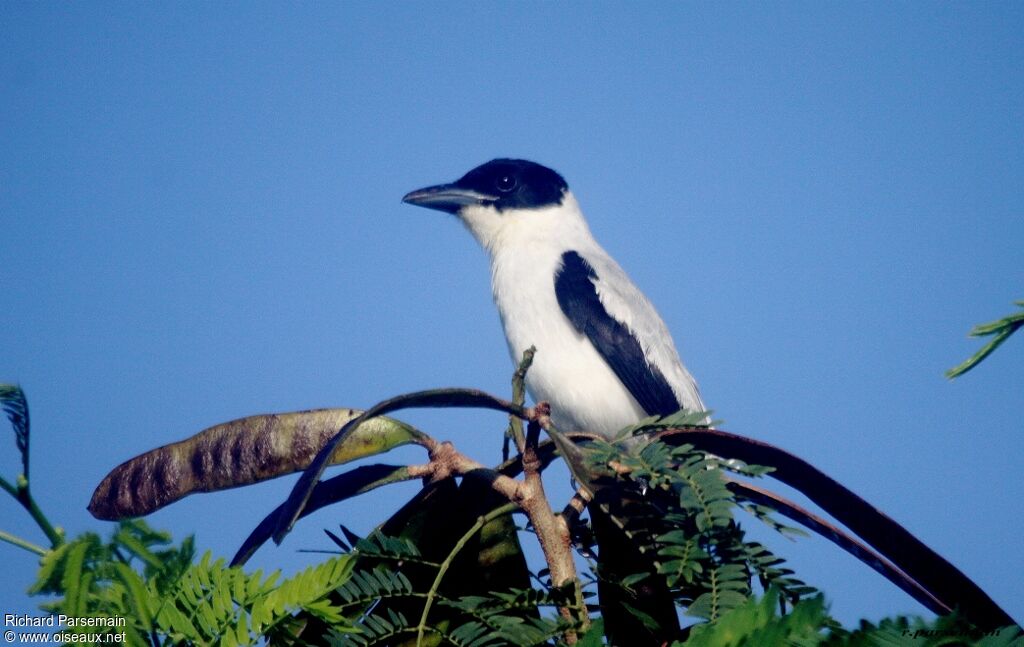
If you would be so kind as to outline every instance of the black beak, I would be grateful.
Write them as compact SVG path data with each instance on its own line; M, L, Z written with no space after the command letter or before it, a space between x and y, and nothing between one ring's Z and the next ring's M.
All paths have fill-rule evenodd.
M473 190L460 187L455 184L442 184L413 191L405 195L402 202L455 214L464 206L476 204L489 204L496 201L497 197L481 193Z

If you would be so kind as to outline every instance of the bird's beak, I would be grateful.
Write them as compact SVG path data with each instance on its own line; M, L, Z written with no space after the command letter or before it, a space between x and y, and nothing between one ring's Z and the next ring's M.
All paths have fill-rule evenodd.
M462 207L475 204L489 204L494 202L499 198L461 187L454 184L442 184L413 191L405 195L402 200L406 203L456 214Z

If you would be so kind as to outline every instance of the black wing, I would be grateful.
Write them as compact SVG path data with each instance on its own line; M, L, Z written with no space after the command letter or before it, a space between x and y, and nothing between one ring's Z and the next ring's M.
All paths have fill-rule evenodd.
M677 411L682 407L660 370L648 364L640 344L626 326L611 316L600 301L593 281L597 276L592 266L575 251L569 251L562 255L563 266L555 275L554 284L557 300L563 312L577 330L586 336L648 415L666 415Z

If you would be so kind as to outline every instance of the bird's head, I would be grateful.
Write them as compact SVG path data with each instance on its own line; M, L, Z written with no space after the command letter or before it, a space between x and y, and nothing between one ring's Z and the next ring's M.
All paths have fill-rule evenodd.
M555 171L531 161L515 159L494 159L471 170L455 182L427 187L411 192L404 196L403 202L446 212L457 215L485 247L492 248L503 232L523 229L524 223L529 228L535 228L545 222L552 224L562 219L562 207L571 202L572 212L578 212L564 179Z

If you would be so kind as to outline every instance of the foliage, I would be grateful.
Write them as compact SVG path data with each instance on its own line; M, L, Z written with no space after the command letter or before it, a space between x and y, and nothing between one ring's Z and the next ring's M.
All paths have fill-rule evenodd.
M29 472L29 436L30 424L27 400L23 391L18 385L10 384L0 384L0 406L7 416L15 432L16 445L21 455L23 468L22 474L27 480Z
M569 626L555 617L524 617L523 611L532 612L540 608L553 608L564 601L538 590L528 589L497 593L487 596L466 596L456 599L442 599L441 604L459 612L455 623L447 621L426 623L424 644L444 644L459 647L492 647L500 645L515 645L523 647L551 644ZM338 592L349 602L368 604L368 611L360 618L359 633L335 634L331 636L331 644L343 647L365 647L373 645L414 644L420 625L389 605L372 608L372 602L400 597L423 598L423 594L412 589L410 581L400 574L379 567L370 572L358 573L355 586L348 586Z
M49 540L51 548L56 548L64 542L63 530L52 525L39 507L31 493L29 476L30 456L30 420L27 399L21 387L15 384L0 383L0 406L7 416L14 430L16 445L21 456L22 472L13 483L0 476L0 488L8 492L30 515ZM0 540L7 542L40 555L45 553L46 549L15 535L0 530Z
M305 623L294 614L302 611L330 624L338 631L355 630L327 597L350 577L354 560L347 556L335 557L279 583L280 575L277 571L264 578L260 571L251 574L226 566L223 559L213 560L208 552L194 563L194 541L190 536L177 546L169 546L170 535L150 529L143 521L121 521L109 542L104 542L94 533L86 533L46 554L31 593L60 596L41 606L47 611L72 617L124 619L128 622L123 629L130 644L168 645L187 644L250 645L268 638L276 644L288 644L300 631ZM94 627L91 631L107 634L109 627Z
M457 488L450 478L431 484L384 525L395 537L378 530L361 539L342 526L342 537L326 532L343 553L283 581L279 574L247 573L205 553L197 562L193 537L172 546L170 535L137 520L121 521L108 542L88 531L70 542L50 526L28 491L28 406L23 392L14 385L0 385L0 401L14 427L25 470L15 485L3 483L52 540L48 550L5 534L0 538L42 555L40 571L30 593L57 597L41 605L45 610L74 617L121 619L129 645L331 644L346 647L444 645L459 647L603 645L612 619L575 614L609 579L599 561L580 599L575 586L555 587L548 571L527 572L510 513L517 506L501 499L487 485L498 473L464 474ZM633 436L670 428L707 426L707 413L682 413L645 420L625 431L621 442L592 441L570 458L588 475L592 525L596 515L610 517L651 567L615 579L613 588L633 595L655 579L663 584L671 605L697 621L688 627L655 627L677 647L785 645L832 647L870 645L973 645L996 647L1024 644L1019 626L981 633L956 614L929 622L900 616L847 631L830 618L822 595L803 583L765 546L748 540L734 514L738 507L783 533L794 532L774 519L769 508L745 499L733 480L758 477L772 470L718 457L687 445L638 442ZM625 597L622 607L646 626L659 624L640 597ZM591 531L576 522L575 543L583 557L592 557ZM373 446L371 454L405 442L410 433L426 446L433 442L413 430L393 441L391 436ZM75 629L109 634L109 626ZM609 608L590 604L590 612Z
M778 621L778 595L797 604L776 632L806 625L799 615L824 606L817 595L817 608L799 601L815 592L782 566L783 561L757 542L747 542L733 515L738 503L726 484L723 461L695 450L692 446L672 447L654 442L641 448L596 442L589 455L596 468L614 463L621 475L612 482L598 482L600 488L617 488L632 501L628 517L620 520L636 545L646 545L657 558L657 574L638 574L621 582L627 589L648 577L665 577L677 603L691 615L716 626L735 609L745 606L753 594L753 578L772 591L768 615ZM561 645L567 630L583 628L559 615L556 610L567 602L564 594L552 588L544 572L533 575L540 588L518 589L452 598L439 593L433 578L418 578L423 582L433 582L429 590L404 573L415 563L437 573L443 565L424 559L412 542L386 537L377 532L362 540L346 532L349 543L329 533L344 550L351 541L360 559L352 578L338 590L338 602L350 617L357 617L361 632L333 636L331 644L358 647L377 645L415 644L411 637L423 632L425 644L489 647L497 645ZM438 596L441 606L460 613L416 621L423 599ZM728 462L728 471L748 477L764 473L761 468ZM583 635L581 644L603 644L600 618L590 632ZM406 605L397 601L420 600L419 604Z
M987 357L1016 331L1024 325L1024 312L1018 312L985 324L978 324L969 332L969 336L976 337L993 336L990 341L972 356L959 365L947 371L946 376L951 379L964 374L976 366ZM1016 301L1015 305L1024 308L1024 301Z
M779 590L772 588L761 599L751 598L722 616L717 622L694 627L688 640L673 643L672 647L761 647L765 645L790 645L796 647L896 647L904 645L929 647L974 645L978 647L1018 647L1024 643L1024 636L1019 627L1006 627L989 631L979 631L955 614L927 622L919 618L900 616L883 620L878 625L863 620L855 631L845 630L829 617L824 598L821 594L800 601L786 614L779 614Z
M446 644L461 647L492 647L498 645L548 645L570 625L550 613L537 613L543 609L553 610L567 601L564 594L549 587L542 589L514 589L482 595L465 595L451 597L439 586L446 573L445 569L458 552L453 549L444 563L438 563L425 558L411 541L374 532L364 539L345 531L353 546L351 554L357 557L357 566L351 578L338 588L333 600L349 617L358 618L359 632L333 632L328 643L345 647L365 647L372 645ZM435 600L445 613L430 613L431 605ZM479 531L482 522L465 534L470 537ZM349 545L332 534L332 538L344 549ZM312 643L318 636L304 635L304 639ZM423 568L430 574L423 578Z
M726 471L749 477L763 474L766 469L717 458L696 450L692 445L670 446L660 442L649 443L637 451L627 446L626 450L608 443L598 442L594 460L618 465L617 498L630 500L625 516L618 521L635 543L657 556L657 573L665 579L677 604L685 609L687 615L710 621L717 621L722 614L746 601L753 592L752 581L756 579L762 587L774 586L789 600L794 602L816 591L793 576L792 571L782 566L783 561L759 543L746 540L742 529L733 514L739 503L727 484ZM660 423L644 422L645 429L660 424L674 427L678 422L670 416ZM770 520L772 528L785 528L763 511L760 518ZM639 574L623 582L626 586L642 580L646 575Z
M653 432L663 429L694 427L710 427L709 417L712 412L693 412L685 410L681 410L675 413L665 416L651 416L640 420L632 425L625 428L617 434L620 439L626 440L642 434Z
M823 597L818 595L803 600L797 603L787 615L778 614L780 594L778 589L772 588L759 600L751 597L722 615L718 622L695 626L688 640L684 643L676 642L673 647L684 644L688 647L716 647L725 645L759 647L763 645L818 645L824 637L823 630L834 625L827 613Z
M930 622L915 617L899 616L884 619L877 624L862 620L858 628L851 632L838 627L821 643L822 647L852 647L912 645L916 647L958 647L962 645L970 645L976 647L1019 647L1024 644L1024 634L1019 626L1010 626L987 630L980 630L954 614L949 616L940 617Z
M88 532L46 555L31 593L61 596L42 607L49 611L77 617L126 618L129 645L174 645L327 644L348 647L412 644L417 622L387 603L402 598L423 600L427 593L415 589L402 570L412 564L440 565L424 560L410 542L376 533L356 541L352 554L337 556L279 583L279 574L246 573L206 554L195 562L192 537L173 547L166 533L154 531L141 521L122 521L108 543ZM727 610L723 607L713 621L691 626L687 639L674 642L672 647L757 647L764 645L847 647L912 644L916 646L967 645L1007 647L1024 643L1019 627L981 633L956 616L930 622L901 616L873 624L864 621L856 630L844 630L829 617L822 594L802 597L787 613L781 613L784 590L772 585L762 597L745 596ZM426 644L477 647L563 645L568 623L553 611L566 600L560 593L543 587L451 599L442 596L440 604L459 613L455 622L429 623ZM586 647L605 645L600 617L576 644ZM711 587L711 578L693 577ZM109 632L102 627L77 631Z

